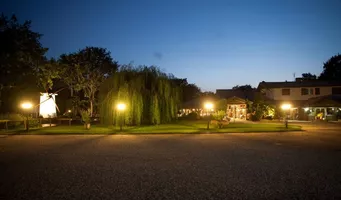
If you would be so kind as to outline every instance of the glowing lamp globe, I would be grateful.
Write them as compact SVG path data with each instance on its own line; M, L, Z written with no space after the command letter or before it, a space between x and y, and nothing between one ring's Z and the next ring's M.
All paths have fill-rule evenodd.
M126 105L122 103L118 103L120 104L117 104L117 110L122 111L124 111L126 109Z
M206 110L207 108L209 110L213 108L213 104L209 102L207 102L207 104L206 102L204 106Z
M24 109L31 109L33 106L31 103L27 102L23 103L22 102L21 107Z
M284 104L280 107L284 110L288 110L292 107L291 104Z

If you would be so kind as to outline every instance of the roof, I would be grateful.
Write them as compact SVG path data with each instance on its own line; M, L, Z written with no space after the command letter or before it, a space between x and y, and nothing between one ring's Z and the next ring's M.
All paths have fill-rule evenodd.
M238 97L242 99L247 99L253 101L254 99L256 90L255 89L249 90L245 90L227 89L218 89L216 90L216 94L219 98L223 98L227 99L233 97Z
M260 82L258 86L258 89L267 88L284 88L309 87L325 87L340 86L341 88L341 81L330 81L312 80L304 80L300 81L282 82Z
M315 107L341 107L341 95L325 95L327 96L314 97L307 100L309 101L306 102L306 106Z
M246 100L235 96L234 97L228 98L226 102L228 104L246 104Z

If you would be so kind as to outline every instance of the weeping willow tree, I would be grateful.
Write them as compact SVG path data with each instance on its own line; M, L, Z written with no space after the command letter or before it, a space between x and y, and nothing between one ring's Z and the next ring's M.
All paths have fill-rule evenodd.
M124 112L124 116L125 124L129 125L156 124L168 123L177 117L178 106L180 102L181 89L175 84L172 78L155 67L146 67L146 66L135 68L129 66L121 67L121 68L118 72L114 74L103 83L99 92L101 122L106 125L117 125L120 121L120 114L114 107L119 103L126 103L126 109Z

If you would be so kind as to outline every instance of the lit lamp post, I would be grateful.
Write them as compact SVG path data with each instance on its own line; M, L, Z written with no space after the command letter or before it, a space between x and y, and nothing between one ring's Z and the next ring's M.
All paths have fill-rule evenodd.
M123 114L126 108L126 104L122 103L118 103L120 104L117 104L117 109L119 113L120 117L120 131L122 131L123 121Z
M208 115L209 111L211 111L213 108L213 104L210 102L206 102L204 105L205 108ZM208 117L207 130L209 130L209 126L211 118L209 115Z
M284 110L285 114L285 118L284 123L285 123L285 127L288 128L288 113L287 113L290 108L292 107L291 104L284 104L280 107Z
M33 107L32 103L28 102L23 103L21 104L21 108L28 112L28 110L29 110ZM29 126L28 113L26 113L26 117L25 128L27 132L29 130Z

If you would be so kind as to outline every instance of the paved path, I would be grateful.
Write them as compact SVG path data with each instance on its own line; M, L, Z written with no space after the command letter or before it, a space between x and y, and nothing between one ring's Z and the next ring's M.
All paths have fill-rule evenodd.
M92 136L11 136L0 139L0 199L23 199L27 200L42 199L341 199L341 132L335 129L287 133L266 133L230 134L192 135Z

